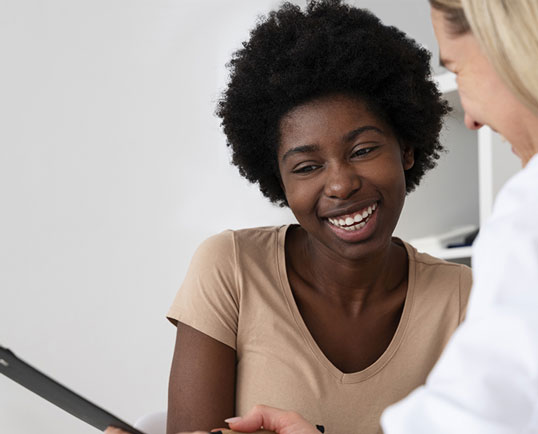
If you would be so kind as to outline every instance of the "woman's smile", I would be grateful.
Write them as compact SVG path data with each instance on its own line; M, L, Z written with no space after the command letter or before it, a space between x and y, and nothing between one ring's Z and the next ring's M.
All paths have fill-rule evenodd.
M342 215L333 218L329 217L327 220L329 224L329 228L340 238L346 241L353 242L361 241L371 235L374 230L377 214L376 215L377 202L376 202L356 212Z

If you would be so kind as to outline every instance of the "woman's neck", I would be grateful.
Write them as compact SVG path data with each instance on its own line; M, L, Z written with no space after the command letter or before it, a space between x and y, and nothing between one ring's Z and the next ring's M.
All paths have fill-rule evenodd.
M510 143L515 154L521 159L522 167L525 167L532 157L538 153L538 116L525 107L525 111L521 114L519 122L520 122L521 128L515 132L513 136L508 137L508 133L505 137ZM501 135L504 132L500 131Z
M407 279L408 269L408 261L405 247L395 240L389 240L385 246L363 258L353 259L342 258L328 249L303 230L296 231L290 238L291 245L289 250L291 254L290 261L296 273L315 291L326 297L333 302L348 307L354 306L360 309L380 298L385 298L391 290L400 286L403 281Z

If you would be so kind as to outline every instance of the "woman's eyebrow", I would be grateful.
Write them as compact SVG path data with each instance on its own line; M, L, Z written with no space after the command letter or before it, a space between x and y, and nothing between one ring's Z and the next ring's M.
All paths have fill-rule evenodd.
M317 145L312 144L310 145L303 145L292 148L285 152L283 156L282 157L282 162L286 160L285 159L294 154L301 153L305 153L314 152L319 150L319 146Z
M343 140L346 142L352 141L358 137L358 136L367 131L375 131L383 135L383 131L377 127L373 126L364 126L359 128L358 128L344 135Z

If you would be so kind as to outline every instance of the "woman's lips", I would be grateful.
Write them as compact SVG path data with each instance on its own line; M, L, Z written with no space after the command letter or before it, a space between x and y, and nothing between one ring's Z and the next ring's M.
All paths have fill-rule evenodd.
M360 241L370 236L373 231L374 231L377 219L377 212L378 206L376 202L368 207L360 211L348 215L327 219L329 227L336 236L344 241L353 242Z
M355 230L359 228L361 224L365 222L370 217L377 207L377 202L374 203L358 211L351 213L332 218L328 218L329 222L333 225L337 227L349 230Z

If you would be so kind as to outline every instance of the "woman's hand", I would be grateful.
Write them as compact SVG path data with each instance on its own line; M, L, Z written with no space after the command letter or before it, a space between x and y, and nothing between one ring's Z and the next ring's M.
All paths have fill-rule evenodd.
M232 430L243 432L253 432L262 428L266 430L273 431L280 434L321 434L318 430L297 413L278 409L262 405L258 405L249 411L245 416L241 417L231 418L226 420Z

